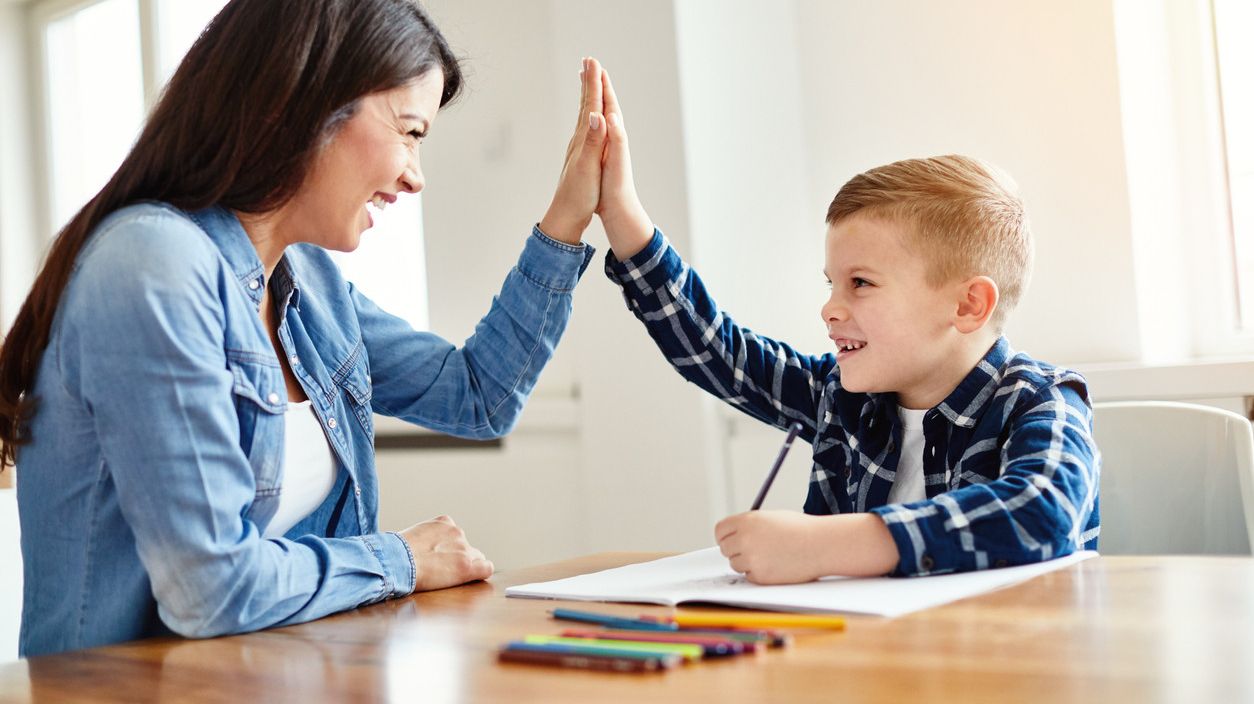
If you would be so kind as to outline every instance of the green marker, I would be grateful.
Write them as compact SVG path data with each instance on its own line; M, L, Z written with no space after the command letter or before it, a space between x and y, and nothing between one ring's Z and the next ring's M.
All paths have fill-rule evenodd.
M667 654L677 654L690 661L701 659L705 650L701 645L672 643L654 643L635 641L579 638L537 635L530 635L524 638L524 642L530 644L555 644L625 651L632 651L644 653Z

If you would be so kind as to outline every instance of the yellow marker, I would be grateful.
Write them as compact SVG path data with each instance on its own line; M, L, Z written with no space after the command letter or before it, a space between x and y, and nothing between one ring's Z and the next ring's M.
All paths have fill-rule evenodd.
M724 611L726 612L707 612L677 613L669 619L682 628L693 628L697 627L759 629L782 628L817 628L835 630L845 630L845 619L839 616L798 614Z

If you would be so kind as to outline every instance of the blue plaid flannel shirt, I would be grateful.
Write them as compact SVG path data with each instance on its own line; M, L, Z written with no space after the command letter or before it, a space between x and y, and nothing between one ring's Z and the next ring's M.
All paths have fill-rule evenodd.
M924 457L926 500L902 504L887 504L899 457L902 432L894 393L855 393L842 390L835 355L810 356L739 326L721 312L695 272L684 263L659 230L649 245L634 257L621 262L608 252L605 272L621 288L628 305L678 372L686 379L751 416L782 429L799 420L813 449L813 470L804 512L821 515L871 511L885 520L901 555L894 576L937 574L1039 562L1096 546L1099 529L1098 497L1100 456L1092 438L1092 414L1085 381L1079 374L1014 353L1003 336L945 400L926 414Z

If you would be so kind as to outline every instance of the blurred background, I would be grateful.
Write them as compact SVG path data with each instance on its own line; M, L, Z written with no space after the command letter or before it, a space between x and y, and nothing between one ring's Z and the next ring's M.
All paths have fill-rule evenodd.
M468 68L468 91L442 114L423 149L426 191L387 213L359 251L340 259L347 275L385 307L456 342L469 336L548 203L576 115L580 57L594 55L609 69L625 109L639 192L650 214L737 322L815 354L830 351L818 312L826 294L821 271L825 208L841 184L859 171L898 159L957 152L990 160L1016 177L1036 232L1036 273L1006 332L1015 348L1086 373L1095 400L1170 399L1198 401L1245 413L1254 390L1254 31L1254 4L1241 0L883 0L874 3L849 0L431 0L427 5ZM498 445L453 444L380 421L381 527L395 530L440 513L450 513L501 570L601 550L687 550L712 544L715 521L747 507L783 436L708 399L671 371L601 271L606 239L595 222L585 237L601 251L576 292L574 319L516 431ZM0 329L8 329L53 234L102 185L127 151L155 97L198 32L223 4L221 0L0 0ZM13 490L0 490L0 595L19 590ZM767 505L800 509L809 472L806 451L791 455Z

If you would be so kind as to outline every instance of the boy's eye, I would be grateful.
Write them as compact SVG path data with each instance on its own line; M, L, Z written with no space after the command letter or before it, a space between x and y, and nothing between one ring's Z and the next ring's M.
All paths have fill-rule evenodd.
M869 281L855 276L852 280L853 288L859 288L872 285Z

